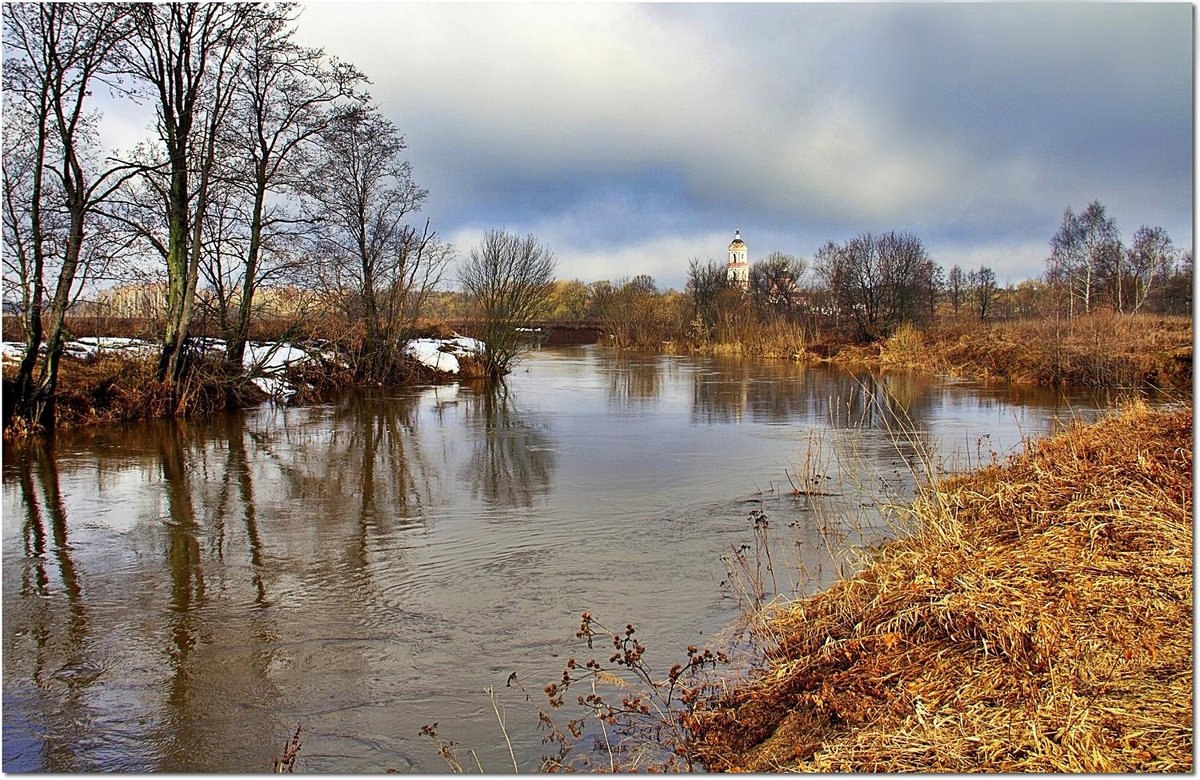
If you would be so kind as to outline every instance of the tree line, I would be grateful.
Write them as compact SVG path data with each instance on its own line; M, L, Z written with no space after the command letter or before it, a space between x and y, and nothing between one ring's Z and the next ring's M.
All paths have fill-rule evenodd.
M1140 226L1127 246L1102 203L1094 202L1078 215L1068 208L1050 245L1043 276L1001 286L992 267L965 268L955 263L948 270L933 260L920 238L909 232L863 233L841 242L828 241L809 260L775 251L751 265L748 289L729 286L724 262L691 260L684 291L661 291L653 278L647 275L615 280L558 282L551 300L551 319L599 321L618 346L653 347L664 341L682 340L693 344L750 342L761 329L791 324L809 332L865 342L887 337L903 323L926 326L944 322L990 322L1041 317L1070 318L1105 309L1120 313L1191 314L1193 263L1191 252L1178 249L1164 228Z
M295 40L296 5L255 3L10 3L3 6L4 69L3 228L5 301L16 301L27 343L12 391L16 412L33 423L51 418L64 336L64 316L89 281L165 280L158 380L182 384L197 363L191 335L198 318L215 322L226 344L225 360L231 371L240 370L262 289L286 287L302 290L302 307L338 314L353 348L355 370L363 379L385 381L396 373L400 351L454 259L454 251L419 213L429 194L414 181L402 133L370 99L367 77L351 64ZM153 112L153 133L130 149L103 148L100 97L141 103ZM538 245L542 262L524 282L543 289L553 279L553 254ZM478 253L510 247L510 235L490 233ZM459 281L470 291L495 280L467 274ZM489 374L505 369L489 360Z

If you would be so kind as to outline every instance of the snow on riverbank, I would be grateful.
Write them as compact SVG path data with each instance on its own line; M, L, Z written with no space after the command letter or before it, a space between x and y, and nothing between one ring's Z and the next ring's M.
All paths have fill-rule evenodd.
M460 372L459 357L473 357L485 350L487 345L476 339L456 335L450 339L435 339L429 338L412 340L406 345L405 354L435 370L455 374Z
M336 354L328 351L311 352L288 342L248 342L243 358L244 374L257 386L272 397L285 400L298 391L285 377L288 370L317 358L329 362L337 361ZM460 370L459 358L473 356L486 349L482 341L456 335L451 339L414 339L405 346L404 354L433 369L448 374L458 374ZM130 338L102 337L84 337L64 343L64 352L74 358L83 359L104 353L143 357L156 355L161 348L160 343ZM20 342L0 341L0 356L5 363L18 363L24 355L25 345ZM193 346L207 354L224 353L227 345L220 339L199 338L192 341Z

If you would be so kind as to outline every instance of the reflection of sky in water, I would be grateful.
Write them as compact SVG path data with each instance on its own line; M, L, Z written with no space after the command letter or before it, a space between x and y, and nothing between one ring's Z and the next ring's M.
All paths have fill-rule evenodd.
M664 669L687 643L701 643L731 620L734 608L717 587L726 574L719 559L747 537L749 510L764 509L814 583L828 582L835 570L825 547L877 538L863 499L912 488L904 463L917 449L897 432L906 419L917 441L952 463L1015 450L1022 433L1035 434L1093 405L1039 390L1011 390L899 373L854 376L842 369L680 356L617 356L593 349L539 351L519 367L502 396L456 387L381 390L316 408L262 408L210 420L88 431L59 438L56 460L5 452L3 492L4 756L6 770L263 771L296 722L305 726L304 768L310 771L444 770L419 728L441 720L443 736L478 750L486 768L504 767L508 760L482 689L517 671L535 696L572 653L579 612L587 609L613 625L632 621ZM523 768L533 769L543 751L533 709L513 698L508 719ZM782 495L808 476L839 497L805 500ZM832 511L851 512L853 523L832 520Z

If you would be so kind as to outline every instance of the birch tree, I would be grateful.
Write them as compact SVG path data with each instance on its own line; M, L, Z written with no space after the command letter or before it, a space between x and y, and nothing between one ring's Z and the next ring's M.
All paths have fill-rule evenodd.
M1131 282L1129 291L1132 296L1132 311L1137 312L1170 272L1175 263L1178 254L1167 231L1161 227L1148 227L1143 225L1135 232L1132 244L1127 250L1125 267Z

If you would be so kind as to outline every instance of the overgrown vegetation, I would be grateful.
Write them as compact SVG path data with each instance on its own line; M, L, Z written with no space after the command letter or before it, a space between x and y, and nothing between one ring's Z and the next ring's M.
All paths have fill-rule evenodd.
M1133 317L1102 312L1065 321L1033 320L1001 323L989 326L950 324L924 331L904 325L878 346L878 359L885 364L904 366L955 375L1084 388L1152 388L1189 389L1193 383L1192 324L1190 318L1141 315ZM872 359L876 355L859 351L856 357Z
M166 381L158 379L156 359L100 354L86 359L65 358L55 398L55 424L58 429L100 424L136 422L162 418L200 416L242 407L265 400L266 395L243 377L231 373L224 363L215 360L197 361L181 381ZM17 439L41 432L40 428L30 426L23 417L16 416L4 435ZM3 382L5 405L9 403L15 372L7 368Z
M865 570L818 595L768 608L763 625L772 640L760 667L746 680L710 688L711 694L688 718L689 744L709 770L881 772L912 771L1187 772L1192 769L1192 412L1156 412L1139 405L1112 419L1033 443L1009 462L928 486L906 511L912 534L881 547Z

